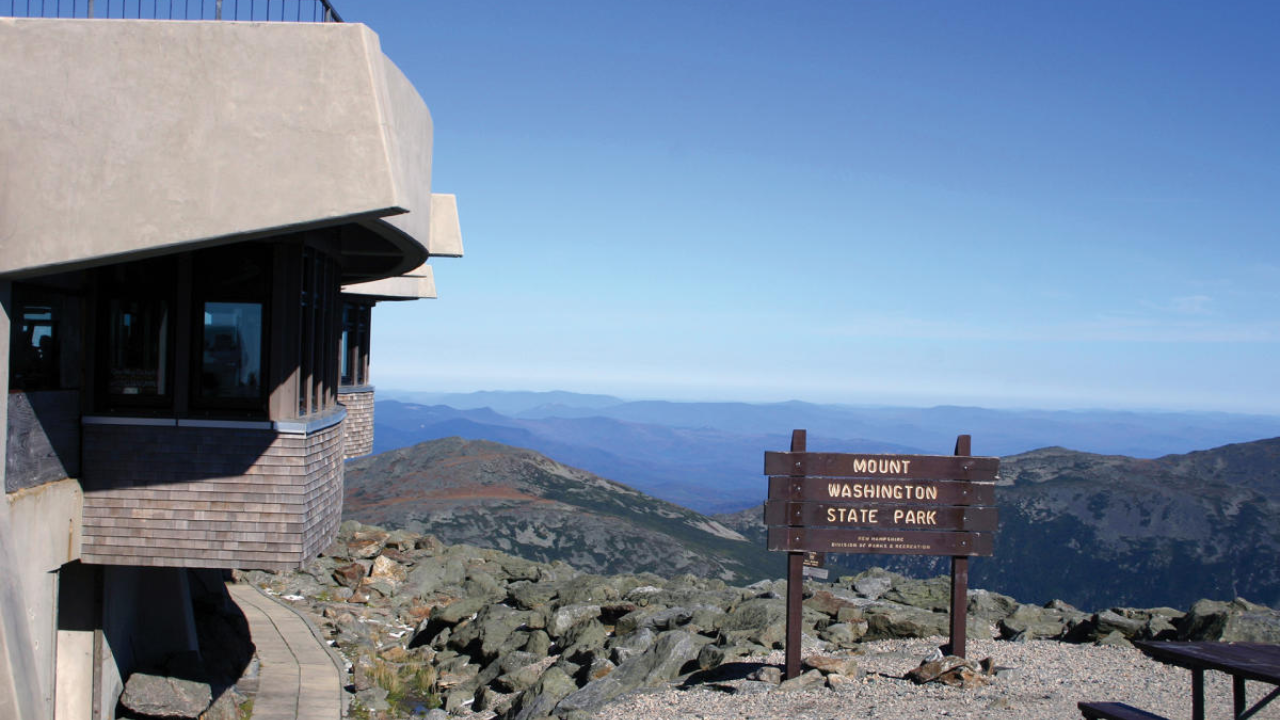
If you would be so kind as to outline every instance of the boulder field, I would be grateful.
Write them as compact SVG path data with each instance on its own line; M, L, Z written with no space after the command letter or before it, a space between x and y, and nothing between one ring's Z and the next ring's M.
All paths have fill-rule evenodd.
M806 582L803 621L806 673L782 683L776 668L760 664L758 659L783 646L786 581L762 581L742 588L690 575L598 575L580 572L563 562L538 563L488 549L442 544L432 536L347 522L343 523L337 540L306 568L289 573L243 572L239 576L304 609L349 663L353 717L387 718L477 714L514 720L554 717L577 720L622 694L679 680L687 685L735 679L734 691L778 691L823 684L835 691L857 675L860 643L880 639L943 636L948 629L949 579L913 579L875 568L828 584ZM1201 600L1186 611L1169 608L1112 608L1090 613L1059 601L1031 605L994 592L971 589L968 608L968 636L1017 642L1035 639L1122 645L1141 639L1241 640L1280 643L1280 612L1242 600Z

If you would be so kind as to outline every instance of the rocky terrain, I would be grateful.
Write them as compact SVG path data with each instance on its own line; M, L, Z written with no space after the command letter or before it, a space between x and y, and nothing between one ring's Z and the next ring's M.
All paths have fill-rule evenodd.
M1200 597L1243 596L1280 608L1280 444L1279 438L1148 460L1047 448L1002 459L997 499L1001 515L994 556L974 559L969 574L973 584L1031 600L1057 598L1083 606L1174 604L1184 607ZM947 558L839 555L829 559L849 573L878 564L909 575L924 576L946 572ZM758 508L715 518L757 543L765 543L762 510Z
M562 560L581 570L600 573L651 572L666 576L684 572L741 584L782 573L782 559L711 518L590 473L560 464L532 451L491 442L447 438L355 460L346 466L344 517L391 528L422 532L426 529L445 542L493 548L541 562Z
M946 630L947 579L913 579L876 569L805 588L804 633L805 673L782 682L776 665L785 627L785 581L765 580L744 587L686 573L666 578L650 573L602 575L581 571L563 562L539 563L490 549L453 545L403 529L389 531L347 521L336 542L304 570L290 573L244 572L240 576L307 612L350 664L353 718L442 717L447 714L506 719L617 717L747 717L746 708L763 708L758 716L832 717L829 711L805 715L847 696L876 697L886 711L914 698L940 701L941 715L1009 709L1012 717L1053 716L1015 713L1051 699L1098 699L1089 687L1041 690L1042 676L1075 677L1080 668L1044 666L1000 669L1002 656L1025 658L1032 648L1101 646L1118 653L1137 638L1280 641L1280 613L1244 600L1196 602L1186 612L1166 607L1081 610L1059 601L1037 606L984 590L970 591L969 630L974 649L993 656L994 664L940 657L934 665L919 662ZM904 676L911 669L925 685L914 691ZM902 714L882 713L881 717L923 717L913 705ZM1121 666L1159 666L1134 656ZM977 696L983 705L965 706Z

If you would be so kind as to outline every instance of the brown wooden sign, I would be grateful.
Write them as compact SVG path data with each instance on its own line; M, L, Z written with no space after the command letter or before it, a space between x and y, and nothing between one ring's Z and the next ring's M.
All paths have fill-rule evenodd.
M788 552L786 675L789 679L799 673L802 559L806 553L941 555L952 557L950 640L944 651L961 657L965 656L968 557L993 555L998 512L994 505L999 458L970 456L970 436L959 435L953 456L821 453L806 453L806 432L798 429L792 435L791 452L765 452L764 473L770 476L765 518L768 529L768 549Z
M825 527L769 527L768 532L768 550L795 552L830 552L860 554L938 555L951 556L989 556L993 554L993 534L986 532L952 532L901 530L849 529Z
M840 528L898 528L920 530L955 531L995 531L998 523L998 510L993 507L969 506L927 506L906 504L821 502L791 502L780 500L769 500L765 506L765 524L771 526L835 527Z
M764 475L801 475L809 477L818 477L930 479L945 479L979 481L994 481L998 472L999 459L994 457L821 453L793 452L765 452Z
M845 501L881 501L893 503L922 503L936 505L990 505L995 503L995 483L942 480L902 480L784 477L770 477L768 498L802 501L840 500Z

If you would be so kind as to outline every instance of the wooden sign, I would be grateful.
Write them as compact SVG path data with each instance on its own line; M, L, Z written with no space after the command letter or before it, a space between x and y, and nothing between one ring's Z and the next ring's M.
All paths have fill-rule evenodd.
M819 453L806 452L805 430L793 432L791 452L765 452L764 473L769 476L769 491L764 514L768 532L768 549L788 552L786 675L794 678L799 672L800 587L805 554L832 552L952 556L951 640L945 651L963 658L965 651L965 617L967 609L967 563L970 556L992 556L998 519L994 484L999 468L999 458L970 456L970 436L959 436L953 456Z

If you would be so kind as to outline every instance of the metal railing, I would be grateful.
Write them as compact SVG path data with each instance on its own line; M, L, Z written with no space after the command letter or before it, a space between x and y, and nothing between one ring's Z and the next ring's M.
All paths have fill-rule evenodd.
M329 0L0 0L0 16L47 18L105 18L128 19L310 22L343 22Z

